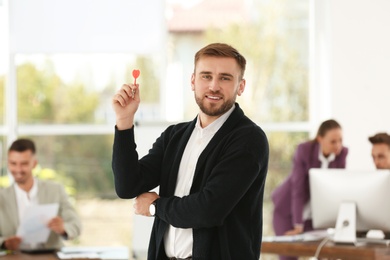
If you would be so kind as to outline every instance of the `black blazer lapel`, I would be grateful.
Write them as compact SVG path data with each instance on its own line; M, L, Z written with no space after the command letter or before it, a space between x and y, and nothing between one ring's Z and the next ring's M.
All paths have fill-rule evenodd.
M236 107L232 113L221 127L215 134L203 151L200 155L198 160L196 166L193 183L191 189L191 193L194 186L196 191L198 186L199 188L201 183L204 175L204 171L199 170L203 169L203 165L204 165L211 152L215 151L215 147L219 144L223 137L230 133L237 125L244 115L243 111L241 109L236 102Z
M174 134L180 136L180 140L178 144L178 148L175 157L171 170L169 174L169 180L167 187L167 191L168 195L173 195L175 191L178 173L180 164L184 151L195 126L196 122L196 118L191 122L189 123L185 129L183 134L180 132Z

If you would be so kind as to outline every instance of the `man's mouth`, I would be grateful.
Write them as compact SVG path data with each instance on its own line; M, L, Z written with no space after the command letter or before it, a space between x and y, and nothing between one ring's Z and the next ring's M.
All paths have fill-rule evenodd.
M23 174L19 173L17 173L12 176L16 179L19 179L23 177Z
M214 100L221 100L222 98L222 97L210 95L206 95L207 98Z

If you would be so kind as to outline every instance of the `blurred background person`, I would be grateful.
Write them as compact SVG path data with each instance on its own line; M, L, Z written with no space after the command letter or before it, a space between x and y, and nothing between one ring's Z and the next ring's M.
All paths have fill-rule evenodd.
M368 138L372 145L372 150L371 154L372 154L373 161L377 169L390 169L390 136L386 133L378 133Z
M342 129L340 125L337 121L330 119L322 123L319 128L315 138L312 140L299 144L293 158L293 167L292 171L285 181L273 191L271 196L274 204L273 219L273 227L276 235L296 235L313 229L312 226L310 206L309 170L312 168L345 168L348 149L342 145ZM281 256L280 259L286 260L298 259L295 257L291 257Z
M26 248L36 246L40 249L58 249L62 247L63 243L62 239L73 239L79 236L81 231L81 220L70 202L63 186L55 182L34 178L32 171L38 163L36 157L36 150L34 142L28 139L18 139L12 143L8 151L8 168L14 179L14 184L4 189L0 190L0 244L2 249L15 250ZM17 235L17 230L21 220L24 216L24 212L27 207L40 204L50 204L53 203L59 203L58 215L48 221L47 226L51 230L47 242L42 245L24 245L23 238Z

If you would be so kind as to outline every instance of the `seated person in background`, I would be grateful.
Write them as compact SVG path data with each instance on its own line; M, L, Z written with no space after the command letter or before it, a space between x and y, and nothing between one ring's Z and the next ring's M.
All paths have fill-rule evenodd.
M386 133L378 133L368 138L369 140L372 144L372 155L373 161L377 169L390 169L390 136Z
M59 203L59 214L46 224L51 231L46 243L39 248L56 249L62 248L63 244L62 239L72 239L80 235L81 227L81 222L75 210L70 203L67 195L62 185L50 181L40 180L33 177L32 171L37 164L37 160L35 154L36 150L34 142L28 139L19 139L12 143L8 151L8 168L14 179L14 184L7 188L0 190L0 244L2 249L16 250L20 249L23 238L16 235L19 223L25 208L31 205L40 204Z
M330 119L322 123L319 128L315 139L299 144L293 158L293 168L291 173L283 183L273 191L271 197L274 204L273 219L273 224L275 235L295 235L307 231L312 230L311 214L309 200L310 202L309 174L310 168L345 168L348 149L342 145L342 130L340 125L337 121ZM289 257L281 256L280 259L297 259L294 257Z

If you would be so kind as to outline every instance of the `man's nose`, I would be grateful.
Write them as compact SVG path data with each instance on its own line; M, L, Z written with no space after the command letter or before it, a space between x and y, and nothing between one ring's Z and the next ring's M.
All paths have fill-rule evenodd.
M22 171L22 167L20 166L16 166L15 169L15 171L19 173L20 172Z
M209 89L212 91L214 91L214 92L219 90L220 89L219 82L217 79L214 79L210 81L209 85Z

